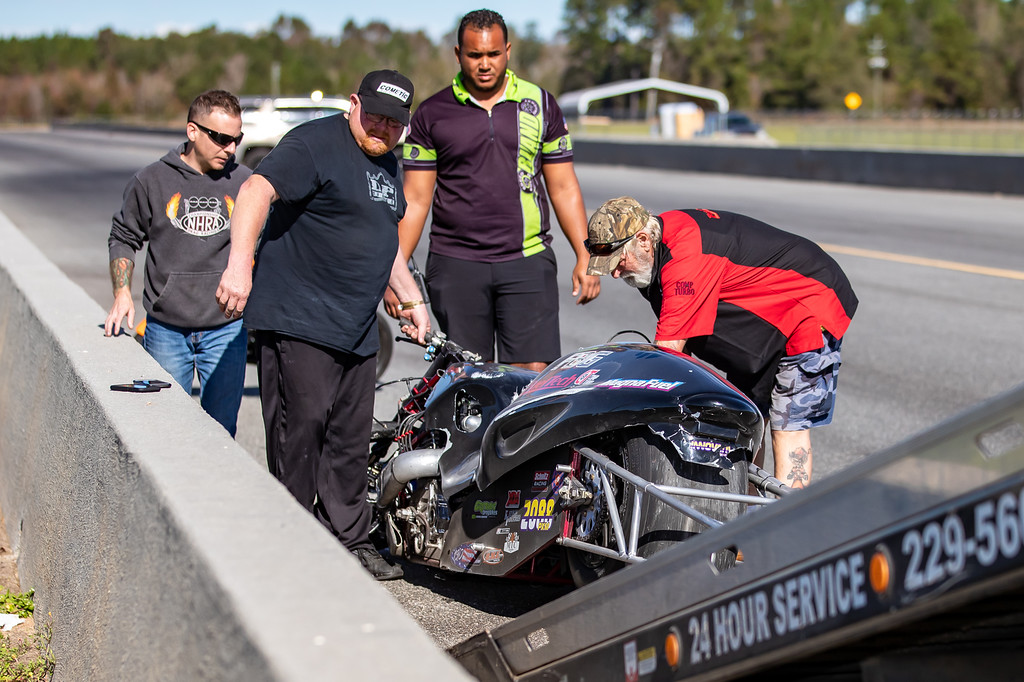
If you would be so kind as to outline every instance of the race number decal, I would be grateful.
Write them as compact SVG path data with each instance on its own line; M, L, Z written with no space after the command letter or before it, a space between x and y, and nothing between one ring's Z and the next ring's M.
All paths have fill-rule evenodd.
M555 498L549 499L531 499L523 506L523 514L520 526L520 531L531 531L536 530L545 531L550 530L554 519Z

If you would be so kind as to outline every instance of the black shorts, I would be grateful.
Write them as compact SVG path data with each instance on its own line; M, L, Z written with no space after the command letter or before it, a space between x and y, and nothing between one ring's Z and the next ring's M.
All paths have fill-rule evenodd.
M432 310L440 329L453 341L490 359L495 359L494 348L497 343L497 360L507 363L551 362L561 356L558 315L557 267L552 250L547 249L530 257L495 263L472 262L431 253L427 259L426 282Z

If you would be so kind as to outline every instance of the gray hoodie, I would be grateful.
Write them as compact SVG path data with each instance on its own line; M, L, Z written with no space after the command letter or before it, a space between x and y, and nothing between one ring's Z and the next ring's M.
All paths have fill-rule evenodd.
M136 253L148 240L149 246L145 267L143 302L147 315L169 325L192 329L214 328L228 323L217 305L215 293L229 255L230 219L240 186L252 173L232 160L223 170L202 174L181 160L183 145L169 151L160 161L141 169L126 187L122 207L114 216L108 242L110 261L124 257L134 262Z

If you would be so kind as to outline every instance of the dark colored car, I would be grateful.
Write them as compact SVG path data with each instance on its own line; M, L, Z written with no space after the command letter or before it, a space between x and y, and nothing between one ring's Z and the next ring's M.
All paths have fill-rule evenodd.
M757 135L762 129L761 125L751 120L746 114L736 111L730 111L725 116L725 132L741 135Z

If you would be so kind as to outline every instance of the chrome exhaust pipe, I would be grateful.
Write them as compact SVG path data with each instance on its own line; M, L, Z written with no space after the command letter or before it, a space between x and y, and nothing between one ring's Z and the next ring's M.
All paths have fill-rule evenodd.
M429 478L439 476L439 460L444 450L439 448L426 448L428 449L413 450L397 454L390 460L381 474L380 494L376 503L377 508L386 508L397 498L407 483L420 478Z

